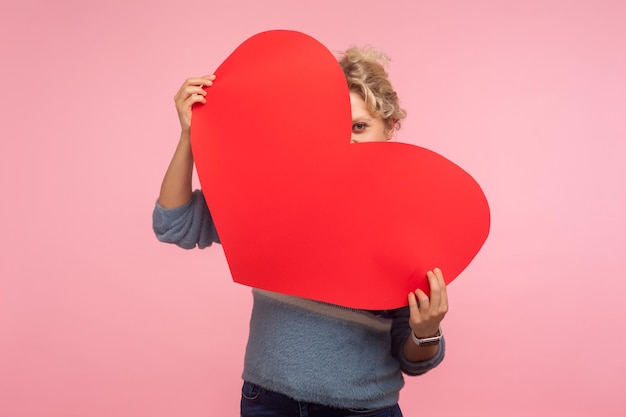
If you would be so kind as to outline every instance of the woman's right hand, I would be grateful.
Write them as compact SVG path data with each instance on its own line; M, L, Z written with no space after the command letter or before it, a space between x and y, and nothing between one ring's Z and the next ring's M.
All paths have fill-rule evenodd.
M187 79L179 89L174 98L175 103L183 134L184 133L189 133L191 124L192 108L195 103L206 103L206 92L203 87L210 87L215 79L215 75L207 75L200 77Z
M214 74L201 77L187 79L176 94L174 99L182 130L178 144L162 182L158 201L164 208L172 208L181 206L190 200L192 196L192 187L193 157L190 140L190 132L192 112L192 108L195 103L206 103L205 98L206 94L205 87L211 87L215 78Z

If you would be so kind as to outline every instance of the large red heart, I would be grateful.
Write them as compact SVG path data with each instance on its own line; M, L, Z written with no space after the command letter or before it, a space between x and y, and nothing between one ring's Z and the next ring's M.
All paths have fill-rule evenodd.
M481 248L489 232L489 208L484 194L473 178L452 162L427 149L398 142L350 144L351 110L346 80L334 56L321 44L309 36L294 31L270 31L253 36L237 48L217 70L215 84L207 90L207 103L193 109L192 147L199 178L219 234L233 279L245 285L355 308L386 309L407 305L407 293L418 288L429 290L425 272L439 265L449 283L465 268Z

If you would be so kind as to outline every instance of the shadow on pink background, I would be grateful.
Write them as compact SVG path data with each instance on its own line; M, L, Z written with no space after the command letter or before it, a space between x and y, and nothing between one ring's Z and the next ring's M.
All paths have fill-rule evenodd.
M354 44L374 44L392 55L391 77L410 115L397 139L431 148L459 164L480 181L492 208L492 232L480 255L450 287L451 310L444 323L448 344L448 356L441 366L425 376L408 379L400 400L406 416L622 416L626 414L623 322L626 310L622 301L626 262L625 120L626 98L626 4L620 1L531 1L512 5L496 0L444 2L402 1L387 5L372 1L230 1L222 5L188 1L166 4L118 0L109 2L13 2L0 6L2 114L0 152L2 257L0 264L0 416L237 416L242 365L251 300L249 289L231 282L221 249L186 251L156 242L151 230L151 212L163 174L177 140L179 129L172 98L185 77L212 72L240 42L260 31L281 28L304 31L335 51Z

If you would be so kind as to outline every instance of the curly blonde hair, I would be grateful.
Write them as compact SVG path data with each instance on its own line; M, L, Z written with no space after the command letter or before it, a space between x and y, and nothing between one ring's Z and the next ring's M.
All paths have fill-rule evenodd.
M389 80L385 67L390 60L388 56L378 49L372 48L362 48L352 47L341 53L338 60L348 83L349 91L359 94L364 101L371 114L376 117L380 116L388 130L398 130L401 126L401 122L406 116L406 111L400 107L399 99Z

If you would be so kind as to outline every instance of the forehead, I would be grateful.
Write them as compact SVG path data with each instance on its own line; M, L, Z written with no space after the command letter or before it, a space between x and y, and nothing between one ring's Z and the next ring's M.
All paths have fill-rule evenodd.
M350 94L350 99L353 119L372 119L374 118L369 111L364 101L358 93L352 92Z

